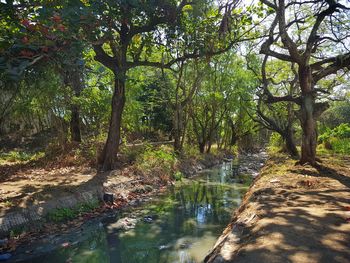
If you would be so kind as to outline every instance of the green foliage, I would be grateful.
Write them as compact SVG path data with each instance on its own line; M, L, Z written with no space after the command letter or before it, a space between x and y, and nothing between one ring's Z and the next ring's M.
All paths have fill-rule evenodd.
M128 141L133 141L138 139L155 140L167 140L172 127L172 123L173 111L169 104L171 100L174 87L172 83L171 75L166 73L162 74L160 70L156 70L149 68L139 67L129 70L127 82L127 100L123 118L123 130Z
M93 87L88 87L84 89L80 95L76 100L80 108L82 116L89 131L93 131L94 136L95 135L101 134L103 127L105 131L108 126L109 117L111 108L110 102L112 95L111 91L105 88L99 88L95 86L91 86Z
M11 229L9 235L10 238L17 238L28 230L27 228L28 228L27 226L23 225L19 226L17 226Z
M173 174L173 178L177 181L182 181L182 180L184 176L182 172L178 171L177 171Z
M177 161L176 157L172 150L172 148L168 146L163 145L158 147L154 147L150 146L146 148L144 152L139 155L136 160L136 167L146 175L157 176L163 180L170 177L174 176Z
M91 201L86 203L82 203L71 208L58 208L54 210L49 212L46 216L48 220L55 222L63 222L71 220L83 214L91 211L95 209L99 206L99 202L97 201Z
M172 169L176 162L176 158L173 152L172 153L172 149L166 146L155 147L149 146L151 147L147 147L145 151L141 154L137 160L137 162L140 166L146 170L150 170L150 169L159 165L164 165L164 167L170 171Z
M0 163L4 161L11 162L23 162L37 160L43 157L44 157L45 153L43 152L31 153L23 151L18 151L15 150L4 153L0 153Z
M283 146L283 139L281 135L275 132L272 132L270 136L269 145L270 146L275 147L279 147Z
M342 154L350 154L350 138L346 138L342 139L332 137L331 139L330 137L328 141L331 146L331 148L334 152Z
M337 101L332 103L330 108L323 113L320 119L320 130L323 132L328 128L332 129L341 124L342 123L349 123L350 125L350 101L346 100L348 101Z
M73 219L76 217L76 213L70 208L60 208L48 213L47 217L50 221L57 222L68 221Z
M343 123L333 129L329 129L321 135L319 136L319 140L320 142L324 142L330 138L333 137L341 139L350 138L350 124L346 123Z
M324 147L329 150L332 150L337 153L345 154L349 154L350 152L350 124L346 123L343 123L333 129L327 129L323 134L319 136L319 142L323 143Z

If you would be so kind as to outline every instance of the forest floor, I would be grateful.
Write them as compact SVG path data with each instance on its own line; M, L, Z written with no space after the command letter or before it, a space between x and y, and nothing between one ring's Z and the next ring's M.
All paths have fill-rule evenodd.
M261 173L245 196L243 203L236 211L231 222L217 242L213 250L206 258L206 262L252 262L269 263L280 262L311 263L350 262L350 156L325 155L321 156L322 163L316 168L309 166L295 166L295 161L284 156L275 154L266 164Z

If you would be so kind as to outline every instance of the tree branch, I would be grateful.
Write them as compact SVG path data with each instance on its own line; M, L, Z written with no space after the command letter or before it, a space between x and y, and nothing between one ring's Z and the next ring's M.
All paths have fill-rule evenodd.
M107 54L103 49L101 44L99 45L94 45L93 47L96 55L95 56L95 60L99 62L114 72L118 69L118 61L112 57Z
M314 83L316 83L323 78L329 75L337 73L340 70L347 67L350 69L350 53L346 53L348 54L341 55L336 57L335 61L334 58L331 58L334 62L326 67L312 74L313 76Z

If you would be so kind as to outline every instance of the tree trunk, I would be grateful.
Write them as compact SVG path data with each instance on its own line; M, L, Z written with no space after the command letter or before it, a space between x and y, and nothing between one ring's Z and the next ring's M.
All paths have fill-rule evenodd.
M181 137L182 131L182 109L180 103L177 103L177 105L175 105L174 122L174 152L177 153L181 153L182 149Z
M304 67L300 66L299 69L300 86L302 91L301 103L300 116L300 120L303 133L302 138L301 157L299 163L302 164L308 163L311 165L316 165L316 157L317 135L317 128L316 121L314 116L315 102L315 96L313 90L311 71L310 67Z
M230 117L228 120L229 127L231 132L229 142L229 146L231 147L235 145L237 143L238 137L235 124L233 120Z
M284 136L287 153L288 152L292 158L296 158L299 157L299 154L295 144L293 126L294 118L293 107L293 103L289 102L287 107L288 113L288 118L287 116L288 121L287 126L285 130L285 136ZM291 85L290 90L290 95L293 95L294 90L294 85Z
M81 138L80 123L79 109L77 105L75 104L73 104L71 108L71 119L70 124L71 140L74 142L81 142Z
M291 157L299 157L298 151L295 144L294 136L293 132L292 127L289 127L286 132L284 136L286 149L288 153L289 153Z
M301 115L301 125L303 133L302 136L302 142L301 155L300 164L308 163L315 166L316 160L316 151L317 141L316 120L314 119L313 112L315 103L313 95L307 95L302 98Z
M79 106L75 103L73 102L71 106L71 119L70 123L71 141L80 143L81 141L80 117L79 110ZM79 69L72 69L72 71L68 73L70 85L76 97L79 97L81 93L83 85L82 86L82 82L81 75Z
M125 94L125 73L118 72L118 76L115 80L115 87L112 99L112 109L109 128L107 140L104 147L99 159L99 164L104 171L114 169L115 165L119 148L121 135L121 129L122 115L126 99Z
M205 149L205 142L199 142L199 149L200 153L204 153Z
M208 140L206 153L210 153L212 144L210 140L209 142Z

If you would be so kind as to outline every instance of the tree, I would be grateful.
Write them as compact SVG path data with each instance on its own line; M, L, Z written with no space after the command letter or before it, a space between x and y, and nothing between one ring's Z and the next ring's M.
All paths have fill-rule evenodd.
M137 116L139 120L141 115L142 126L146 127L146 136L155 136L158 140L160 133L170 135L172 128L172 119L173 113L172 109L169 105L171 91L173 87L170 79L167 74L161 74L160 70L156 72L141 84L140 90L138 94L137 101L141 104L142 108L142 113Z
M256 118L253 118L264 127L279 134L282 138L285 144L285 148L291 157L299 157L298 151L296 147L294 136L294 124L296 119L294 107L294 103L289 101L277 103L269 103L269 99L264 96L266 93L266 87L261 83L263 89L257 92L258 100L256 111ZM269 92L273 92L274 96L283 96L287 95L293 97L297 88L297 73L295 69L295 65L293 63L289 69L287 64L280 61L273 61L271 62L267 71L271 74L268 75L269 83ZM255 69L251 67L257 76L258 74ZM262 62L266 64L266 61ZM259 74L260 80L261 82L261 78Z
M96 55L95 59L111 70L114 74L115 80L114 91L112 99L112 110L107 140L99 159L99 163L104 171L113 168L116 160L121 134L121 121L126 99L125 92L125 84L128 70L140 66L158 67L164 69L170 69L172 65L191 59L207 55L213 55L229 49L232 43L227 46L220 43L218 52L215 46L213 32L217 35L218 30L216 25L222 16L219 10L206 2L198 0L193 2L183 0L179 2L169 1L156 2L152 1L120 1L116 2L104 1L95 2L88 8L90 13L95 19L94 23L100 24L94 29L92 42ZM182 42L184 53L174 53L174 48ZM91 31L90 21L86 26L86 30Z
M199 63L197 60L190 63L181 63L180 66L176 81L175 96L174 100L171 104L174 110L173 123L174 147L174 151L177 153L181 153L183 148L187 128L190 116L190 110L192 103L192 101L197 91L199 90L202 78L203 73L200 72Z
M317 127L316 122L318 118L327 107L327 103L323 102L317 101L317 95L325 91L318 86L321 80L331 75L335 74L340 70L344 70L350 66L350 52L346 49L345 44L349 39L348 33L350 28L350 24L346 22L349 15L349 8L334 0L320 0L300 2L280 0L272 2L268 0L261 0L270 10L274 15L267 38L261 47L260 53L267 55L266 60L271 57L291 63L295 63L298 67L298 92L299 96L294 96L288 95L280 97L273 96L268 89L268 85L269 81L266 76L265 68L266 62L263 65L263 78L265 95L270 103L274 103L282 101L288 101L296 103L300 106L300 111L298 116L303 131L300 164L308 163L312 165L316 165ZM330 47L333 52L326 52Z
M203 74L200 84L200 88L196 90L196 93L190 106L190 114L192 121L193 131L196 136L200 152L210 152L212 145L216 142L220 147L224 144L229 145L234 144L252 131L250 126L251 122L247 118L246 110L249 108L252 98L253 92L256 86L256 81L252 73L247 70L243 59L235 54L234 50L215 57L207 61L195 70Z
M83 42L76 38L79 28L72 23L68 24L66 18L64 19L58 12L61 8L61 3L49 3L33 1L23 2L6 1L6 3L0 3L1 9L1 22L2 26L1 31L5 35L0 40L0 69L6 77L12 80L12 85L18 86L18 82L22 79L26 72L44 64L55 64L55 67L61 76L63 84L71 87L74 92L74 96L79 96L83 88L82 77L82 51L84 48ZM78 105L71 101L71 107L70 128L72 141L81 142L80 120Z

